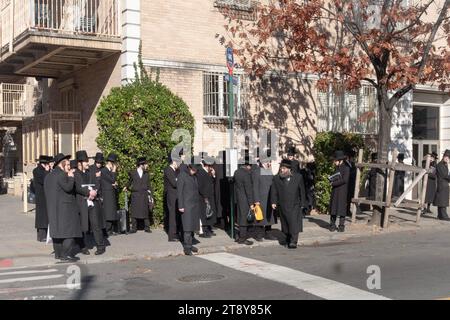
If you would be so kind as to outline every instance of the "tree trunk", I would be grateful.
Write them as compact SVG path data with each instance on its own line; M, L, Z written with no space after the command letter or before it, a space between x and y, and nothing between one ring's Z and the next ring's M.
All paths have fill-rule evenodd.
M388 163L389 146L391 142L392 115L388 108L388 102L387 94L378 93L379 111L380 113L379 118L380 122L379 124L378 145L377 149L378 155L378 163ZM376 185L376 193L375 197L376 201L384 202L386 199L386 171L377 174ZM375 206L374 205L372 218L369 223L370 225L383 226L384 208Z

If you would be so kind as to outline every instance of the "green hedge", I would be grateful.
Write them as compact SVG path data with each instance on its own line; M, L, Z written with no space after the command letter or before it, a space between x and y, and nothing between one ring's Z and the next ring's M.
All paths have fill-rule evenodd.
M168 162L167 160L172 148L179 143L170 140L175 129L185 129L189 131L193 140L194 134L194 119L186 103L158 81L154 81L141 72L141 78L120 88L114 88L108 96L103 99L97 111L97 118L99 130L97 141L98 146L106 155L112 152L119 156L119 170L118 181L120 189L119 203L122 208L124 204L124 194L121 189L128 184L128 172L135 168L137 157L145 156L149 162L152 186L155 194L156 206L153 214L155 225L163 222L163 171Z
M354 150L357 154L359 149L364 149L364 160L367 160L370 154L370 151L365 144L364 135L348 133L324 132L317 134L314 144L313 153L315 158L316 168L315 193L316 193L316 206L320 213L325 214L328 212L331 198L331 186L327 178L336 171L332 161L332 158L336 150L344 150L342 151Z

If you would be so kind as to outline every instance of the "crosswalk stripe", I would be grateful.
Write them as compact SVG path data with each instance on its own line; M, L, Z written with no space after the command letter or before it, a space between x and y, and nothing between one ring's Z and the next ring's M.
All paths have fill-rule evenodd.
M75 290L78 288L70 288L68 285L65 284L61 285L41 286L34 287L20 288L10 288L0 289L0 295L5 294L9 294L22 292L33 291L43 290L62 289L71 290Z
M58 270L56 269L49 269L47 270L39 270L21 271L17 271L4 273L0 273L0 276L4 276L21 275L32 274L47 273L51 273L58 272Z
M198 256L198 257L236 270L252 274L262 278L285 284L296 288L321 298L329 300L391 300L386 297L368 292L348 285L324 278L305 273L297 270L278 265L272 264L227 253L214 253Z
M38 276L34 277L16 278L10 279L0 280L0 284L10 283L19 282L38 281L51 279L55 279L60 278L65 276L63 275L52 275L50 276Z

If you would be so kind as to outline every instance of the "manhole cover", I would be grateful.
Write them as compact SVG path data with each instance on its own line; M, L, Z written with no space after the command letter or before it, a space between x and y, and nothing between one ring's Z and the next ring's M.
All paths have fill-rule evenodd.
M225 279L225 276L217 274L203 274L199 275L191 275L183 277L179 279L178 280L182 282L193 283L202 283L218 281Z

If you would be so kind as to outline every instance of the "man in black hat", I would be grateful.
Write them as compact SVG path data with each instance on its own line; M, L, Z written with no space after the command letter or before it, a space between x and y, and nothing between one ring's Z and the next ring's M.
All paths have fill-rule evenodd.
M450 219L447 214L447 208L449 205L449 187L450 179L449 170L450 154L450 150L446 150L443 156L442 161L437 164L436 168L437 184L437 188L435 197L434 201L434 205L438 207L438 219L445 221L450 221Z
M192 161L190 165L186 165L188 171L181 171L177 180L177 194L179 211L181 215L183 234L183 246L185 255L192 256L193 253L197 253L198 249L193 246L194 236L194 232L199 231L200 229L200 204L201 200L198 185L196 174L197 174L197 168Z
M118 218L117 212L118 208L117 189L118 185L116 180L117 178L117 166L118 156L115 154L110 154L106 160L106 165L101 171L101 176L100 180L101 184L101 190L103 201L102 208L103 216L106 221L106 231L109 236L116 235Z
M396 170L395 172L393 188L393 193L394 197L400 197L404 192L405 171ZM404 163L405 155L404 153L400 153L397 158L399 164L403 164Z
M255 223L255 240L259 242L264 238L268 240L276 240L278 239L271 234L271 226L275 224L275 218L273 213L272 204L270 201L270 194L274 176L272 171L271 158L271 152L268 148L264 153L259 155L259 165L255 165L252 170L252 175L253 195L255 203L255 206L260 206L262 210L264 219L261 221Z
M172 156L169 156L169 164L164 170L164 214L165 230L168 235L168 242L174 242L182 240L179 235L181 228L181 221L178 219L182 217L180 217L177 211L177 179L180 172L178 169L181 163L181 158L177 158L173 159Z
M383 174L383 170L375 168L370 168L370 169L367 174L367 198L370 200L375 200L376 194L376 182L377 174ZM376 163L378 159L378 153L372 153L371 156L371 161L372 163Z
M131 193L131 204L130 208L132 221L132 225L130 233L137 233L137 228L138 220L144 220L145 228L145 233L151 233L150 224L150 216L149 191L152 192L150 181L150 176L148 172L148 161L142 157L137 160L137 168L129 173L129 189Z
M37 167L33 171L33 185L35 192L36 199L35 216L35 227L37 230L37 242L45 242L47 238L47 232L49 223L46 202L44 184L45 178L50 172L50 167L49 165L50 157L46 156L40 156L39 158Z
M248 221L247 217L250 209L253 210L255 201L253 194L253 189L251 173L252 168L248 151L246 150L243 163L238 170L234 173L234 183L235 185L234 190L237 207L237 220L239 228L239 237L237 241L240 244L251 245L254 243L248 240L249 236L249 226L253 225L253 223Z
M428 177L427 187L425 199L425 203L427 204L427 208L423 210L423 214L432 213L431 210L431 206L433 203L436 193L437 186L436 175L436 169L438 156L436 152L433 152L428 155L432 158L431 159ZM426 160L422 160L422 167L425 168L426 166Z
M75 257L73 252L74 248L75 239L82 237L80 217L78 211L74 190L75 186L74 174L74 170L70 169L69 155L58 154L54 159L55 165L54 170L46 176L44 184L46 199L49 222L49 232L54 244L55 258L65 262L74 262L80 259Z
M213 167L214 163L213 159L209 158L207 153L202 152L198 155L201 159L196 176L197 176L198 185L201 198L200 205L200 216L202 225L202 229L203 233L199 237L210 238L216 235L212 228L217 221L216 211L217 213L215 195L214 191L215 179L215 172ZM207 206L209 206L211 215L207 217Z
M81 220L81 226L84 238L80 242L81 252L86 255L90 254L87 247L88 241L87 235L90 229L93 233L97 249L94 255L101 255L105 253L105 247L106 247L101 226L101 222L100 203L98 199L98 195L96 189L97 179L94 173L89 171L89 158L86 151L78 151L76 154L76 161L78 165L74 175L75 181L76 196Z
M280 171L278 175L274 177L271 193L272 210L279 210L282 227L282 231L285 236L285 241L281 241L283 245L287 245L288 249L297 249L299 233L303 231L303 215L304 209L307 205L305 190L305 186L302 175L292 172L292 162L288 160L283 160L280 166Z
M334 164L336 168L335 172L332 176L328 177L332 187L332 192L330 206L330 213L331 217L330 226L330 231L333 232L337 230L340 232L345 232L345 219L347 214L348 204L347 206L348 196L348 186L350 175L350 168L345 164L346 156L343 151L336 151L334 157ZM340 227L336 228L336 222L338 216L340 217L339 226Z
M298 160L295 157L297 153L296 147L295 146L291 146L288 150L287 155L287 160L291 161L291 172L294 174L300 173L300 164Z
M355 156L356 154L354 150L349 148L346 152L347 159L346 157L345 163L349 168L350 171L348 187L347 202L347 214L348 216L352 216L351 209L351 205L353 197L354 199L356 181L357 171L356 165L354 161Z
M104 167L105 163L105 161L103 153L99 152L92 158L94 160L94 164L89 167L89 170L91 174L95 177L95 189L97 192L97 199L99 207L97 208L100 219L100 227L102 230L106 228L106 222L105 218L101 209L102 204L101 201L102 197L101 190L101 171Z

